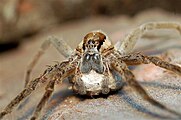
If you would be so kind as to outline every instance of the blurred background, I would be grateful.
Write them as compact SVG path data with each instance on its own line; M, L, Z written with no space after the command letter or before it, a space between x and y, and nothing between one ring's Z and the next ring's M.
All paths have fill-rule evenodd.
M23 89L24 83L24 75L28 64L35 54L44 40L53 35L59 38L63 38L73 49L81 41L85 34L93 30L101 29L108 34L114 44L115 42L121 41L123 37L136 27L147 22L166 21L172 21L181 22L181 0L45 0L0 0L0 111ZM151 31L142 36L136 46L135 51L142 51L146 54L153 55L161 55L164 59L177 64L181 63L181 57L180 52L181 44L180 35L174 30L154 31ZM58 53L56 49L52 47L46 51L46 53L40 60L33 71L32 78L39 76L46 68L46 65L51 65L55 63L52 61L60 61L64 59L64 57ZM158 75L161 82L162 80L166 85L169 77L163 79L162 70L158 69L154 70L152 65L147 68L141 67L133 70L139 81L150 81L158 79ZM30 117L34 107L43 94L44 89L42 86L33 96L30 104L23 109L23 111L16 111L6 118L11 119L13 120L17 118L20 120ZM64 100L60 108L64 105L74 107L79 100L74 98L67 99L67 102L63 98L69 96L70 92L66 93L67 87L56 87L57 91L64 89L66 90L61 94L56 94L58 97L50 102L47 108L48 110L54 106L57 101L61 102ZM142 119L142 115L138 116L134 111L130 112L130 106L123 106L124 103L120 103L125 113L120 114L120 107L113 105L113 101L110 104L114 106L118 111L115 111L114 114L109 114L108 119L118 119L113 115L116 114L120 119L125 114L132 118L140 120ZM87 114L87 118L103 119L107 114L104 109L108 111L112 111L112 108L104 108L108 101L101 99L97 99L100 103L100 111L97 109L100 114L96 116ZM167 92L167 95L172 97L159 98L155 93L154 89L149 88L153 91L152 95L157 97L159 100L163 99L170 104L170 100L176 107L180 103L178 98L175 102L172 98L174 92ZM75 119L82 116L78 111L73 110L71 116L67 115L68 119L74 118ZM85 105L91 101L90 100L77 104L80 106ZM118 97L114 96L110 100L115 100L122 102ZM48 111L44 118L54 113ZM160 88L155 89L164 95L165 91L161 92ZM83 110L90 109L83 106ZM177 97L179 97L180 93L176 93ZM149 72L149 75L143 72ZM96 104L96 101L92 100ZM73 103L69 101L74 101Z
M46 32L55 27L61 27L61 25L67 22L77 21L79 20L86 19L94 17L103 16L107 19L110 18L123 15L128 17L133 18L141 12L157 8L169 12L173 15L179 15L181 12L181 0L139 0L141 1L133 0L111 0L113 1L107 0L98 0L100 1L94 0L46 0L46 2L43 0L1 0L0 5L0 52L8 49L12 47L16 47L25 37L31 37L43 31Z

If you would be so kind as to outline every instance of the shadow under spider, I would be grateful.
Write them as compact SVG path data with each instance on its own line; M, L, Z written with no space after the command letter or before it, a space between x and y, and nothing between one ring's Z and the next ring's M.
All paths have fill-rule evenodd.
M74 94L72 90L64 89L65 90L61 90L53 94L50 100L49 99L49 103L54 100L58 100L53 105L49 106L45 113L43 115L42 120L44 120L48 119L48 115L49 116L53 113L55 108L63 102L67 97L74 96L77 98L79 98L80 101L85 101L83 100L88 99L95 98L93 99L104 97L102 98L106 98L113 94L117 94L126 102L133 108L141 112L153 117L163 119L170 119L174 120L175 119L167 116L164 116L149 110L144 106L139 104L132 98L128 95L124 89L122 89L118 91L111 92L110 94L106 95L92 96L94 97L83 96L75 94ZM143 86L149 86L157 88L165 89L169 89L174 90L181 91L181 86L177 86L167 85L161 83L155 82L138 82ZM18 120L23 120L29 118L32 114L36 106L32 106L28 111L26 111L24 115L17 119ZM29 102L29 98L27 98L18 108L18 110L21 109ZM125 86L127 86L126 84Z
M146 114L155 118L166 119L171 120L169 119L173 119L173 118L161 115L157 113L153 112L149 110L144 106L140 104L139 104L132 98L123 90L122 89L119 93L119 95L122 99L123 98L124 101L129 104L132 108L136 109L136 110Z
M181 86L176 85L172 86L174 85L166 85L161 83L155 82L138 82L143 86L149 86L157 88L166 89L176 90L181 91Z

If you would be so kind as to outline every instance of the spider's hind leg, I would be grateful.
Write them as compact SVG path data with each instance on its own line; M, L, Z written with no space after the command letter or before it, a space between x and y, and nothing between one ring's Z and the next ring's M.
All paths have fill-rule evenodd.
M179 75L181 75L181 67L177 65L175 65L165 61L158 57L152 56L146 56L139 53L132 53L134 54L130 54L122 57L120 59L127 63L129 65L141 64L142 63L147 64L151 63L155 64L155 65L166 69L178 74Z
M171 22L152 22L144 24L139 27L135 29L124 38L122 43L118 48L118 49L121 53L122 54L126 54L130 53L133 49L136 43L139 38L140 37L147 31L158 29L173 29L177 30L181 35L181 23Z
M149 102L151 104L162 109L174 114L180 117L181 117L181 114L176 111L173 110L167 107L156 100L155 100L150 96L148 94L140 84L136 81L135 77L131 71L127 68L126 64L122 61L120 61L117 59L118 60L113 60L111 64L115 69L116 70L121 74L124 75L125 79L124 79L128 85L130 85L135 91L136 92L145 100Z
M26 69L25 80L25 87L26 87L30 79L30 75L32 71L32 70L40 58L44 53L47 48L48 50L48 47L52 44L58 51L60 53L65 57L67 58L68 57L72 54L73 51L70 46L66 44L66 42L62 39L58 39L52 36L50 37L42 43L42 44L39 50L33 58L29 65L28 66L27 71Z

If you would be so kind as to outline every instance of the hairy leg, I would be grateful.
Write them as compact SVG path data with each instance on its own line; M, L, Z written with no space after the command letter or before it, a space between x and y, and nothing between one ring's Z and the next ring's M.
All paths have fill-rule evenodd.
M176 112L176 111L170 109L164 105L159 102L155 100L150 96L148 94L140 84L136 81L135 77L131 71L127 68L126 64L122 61L114 59L111 63L112 67L114 67L116 71L117 70L120 74L124 75L125 79L125 80L131 87L132 88L145 100L152 104L153 105L169 112L174 114L180 117L181 115L181 114Z
M37 119L42 109L45 105L46 103L49 99L51 95L54 90L55 80L53 79L47 84L46 89L46 91L43 96L38 105L37 106L32 118L30 119L33 120Z
M46 87L46 90L42 98L37 106L32 118L30 119L33 120L34 120L38 118L42 109L43 108L50 97L52 93L54 90L54 88L55 82L62 83L62 79L63 80L67 77L72 75L74 73L75 69L78 64L78 61L76 60L72 61L65 61L61 63L59 63L55 65L54 65L52 69L49 69L49 71L45 71L45 73L44 73L49 80L50 78L50 80Z
M23 91L12 100L0 114L0 119L2 119L6 114L11 113L12 109L18 105L22 100L28 96L35 90L37 85L41 79L44 79L42 78L39 78L32 80Z
M68 58L73 52L74 51L70 48L71 47L67 45L63 39L58 39L54 37L49 37L48 39L43 42L39 50L35 56L34 56L32 60L28 66L25 76L25 87L26 87L30 79L30 75L32 71L32 70L40 58L44 53L47 48L48 50L48 48L50 45L51 44L57 49L59 53L61 53L64 57Z
M102 93L104 94L108 94L110 92L109 85L109 70L107 69L109 69L107 64L105 63L104 62L105 66L105 70L104 73L103 73L105 77L104 78L102 85Z
M181 23L171 22L152 22L144 24L139 27L135 29L124 38L122 43L118 49L119 52L120 50L121 54L126 54L130 53L133 49L137 41L145 32L156 29L173 29L177 30L181 35Z
M164 68L173 72L177 74L181 75L181 67L170 63L163 60L158 57L150 56L146 56L139 53L134 53L132 54L131 54L124 56L118 59L124 60L123 61L125 62L129 65L141 64L142 63L146 64L151 63L155 64L157 66Z
M75 59L71 58L72 61L68 60L69 61L65 61L61 63L58 63L53 66L52 66L45 70L42 76L29 82L22 92L14 98L0 114L0 119L1 119L7 114L11 112L13 108L17 106L22 100L30 95L35 89L38 83L43 82L46 80L53 78L57 79L56 80L56 82L60 82L61 83L64 78L72 74L73 73L74 73L76 67L79 63L79 59ZM51 86L53 82L54 85L54 80L49 83L50 87ZM47 93L45 94L50 94L50 91L49 93L45 92ZM40 104L42 104L41 102Z

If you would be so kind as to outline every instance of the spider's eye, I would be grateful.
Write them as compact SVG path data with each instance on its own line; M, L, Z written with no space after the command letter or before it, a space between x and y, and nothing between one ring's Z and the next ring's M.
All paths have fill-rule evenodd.
M96 42L92 40L90 40L89 39L88 44L94 44Z
M91 40L88 40L88 44L91 44Z

